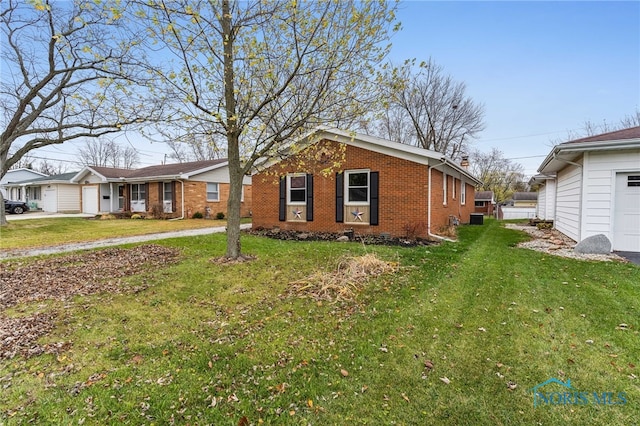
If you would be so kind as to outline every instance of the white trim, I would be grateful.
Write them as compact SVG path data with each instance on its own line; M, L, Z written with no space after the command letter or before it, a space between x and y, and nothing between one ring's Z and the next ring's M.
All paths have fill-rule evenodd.
M370 174L370 169L356 169L352 170L344 170L344 206L369 206L371 201L370 189L371 185ZM367 201L349 201L349 174L367 173L367 184L366 189L367 197ZM354 187L357 188L362 188L360 187Z
M220 200L220 184L217 182L206 182L206 189L205 191L206 201L211 202L219 202ZM209 194L210 192L218 194L216 199L209 198ZM209 187L210 183L212 185L216 185L216 191L209 191Z
M307 195L307 177L306 173L287 173L286 185L287 201L287 205L299 205L303 206L306 205ZM304 177L304 188L294 188L299 191L299 190L304 189L304 200L300 201L291 201L291 190L293 189L291 185L291 178L295 178L298 177Z

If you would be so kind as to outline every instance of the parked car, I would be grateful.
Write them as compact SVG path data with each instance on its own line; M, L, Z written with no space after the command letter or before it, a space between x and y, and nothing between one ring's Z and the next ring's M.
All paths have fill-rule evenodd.
M5 212L10 213L17 214L21 214L24 212L29 211L29 208L26 202L18 201L13 201L4 199L4 206Z

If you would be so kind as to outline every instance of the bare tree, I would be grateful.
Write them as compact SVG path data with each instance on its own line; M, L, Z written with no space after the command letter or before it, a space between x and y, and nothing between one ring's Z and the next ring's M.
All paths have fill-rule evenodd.
M569 130L566 137L553 139L550 141L549 145L553 146L565 142L582 138L634 127L640 126L640 110L636 110L635 113L626 115L616 123L609 123L605 120L600 123L595 123L591 120L587 120L584 122L579 130Z
M0 178L14 164L31 151L52 144L59 144L81 137L93 137L121 131L125 126L141 122L157 111L154 105L149 99L144 102L138 97L146 93L139 88L134 90L135 85L148 77L139 66L144 57L144 52L140 50L139 35L132 32L136 27L124 21L124 13L127 3L98 2L78 0L66 2L4 0L0 6L1 48L0 57L3 75L0 85L0 104L4 122L0 137ZM6 223L3 210L0 214L0 225Z
M415 66L415 60L407 61L400 67L388 66L382 72L380 78L384 102L382 106L382 112L378 115L375 126L379 133L392 140L440 152L452 158L457 158L469 150L468 146L476 135L484 129L484 107L476 103L466 95L466 87L464 83L454 81L452 77L444 73L443 67L437 65L432 58Z
M79 160L83 165L92 166L90 165L98 166L129 169L134 168L139 162L139 154L134 148L129 146L123 147L113 140L101 138L103 139L89 139L85 141L85 145L79 149Z
M484 183L478 190L493 191L497 202L501 202L507 200L514 192L526 190L524 168L521 164L505 158L500 150L493 148L490 152L486 153L475 150L470 156L470 162L471 172Z
M54 162L48 159L43 159L39 161L38 160L35 170L47 175L50 176L67 173L69 168L67 164L60 162Z
M149 6L143 3L137 16L148 15L154 42L160 43L174 55L158 64L159 76L166 82L161 91L182 102L175 112L173 125L186 124L185 133L197 125L198 131L204 130L213 138L221 137L226 147L230 177L226 256L235 259L242 258L240 239L240 202L243 176L250 171L257 159L276 154L288 141L315 125L344 123L363 115L374 93L371 75L388 50L388 46L381 44L388 39L389 28L394 18L395 5L384 1L363 2L355 0L331 1L304 1L276 0L268 2L257 0L238 2L227 0L193 1L180 0Z

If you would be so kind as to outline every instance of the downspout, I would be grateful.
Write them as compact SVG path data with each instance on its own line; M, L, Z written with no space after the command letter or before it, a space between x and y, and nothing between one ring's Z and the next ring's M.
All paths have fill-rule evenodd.
M428 217L427 232L428 236L435 238L442 241L442 240L452 242L456 242L454 240L431 233L431 207L432 203L431 194L431 186L432 178L431 172L433 168L438 166L445 165L447 161L446 161L445 157L441 158L441 163L437 164L433 166L428 166Z
M181 208L182 214L180 217L176 218L170 219L171 221L180 220L184 219L185 215L185 205L184 186L184 181L182 180L178 180L181 184Z

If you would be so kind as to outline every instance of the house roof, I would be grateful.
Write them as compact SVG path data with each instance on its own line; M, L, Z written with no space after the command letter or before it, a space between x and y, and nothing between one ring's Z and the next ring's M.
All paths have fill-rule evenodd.
M537 201L538 197L538 193L536 192L514 192L511 198L512 198L513 201Z
M639 126L582 138L562 143L555 146L547 156L538 169L539 173L546 174L557 172L576 159L585 152L594 151L608 151L640 148L640 126Z
M54 183L72 183L71 180L78 172L69 172L71 173L66 173L49 176L45 176L31 179L28 179L16 182L11 182L10 185L26 186L27 185L40 185Z
M481 184L482 182L453 160L438 152L392 141L360 133L347 131L323 126L319 126L301 137L293 141L282 154L281 157L286 157L294 152L294 146L298 149L315 143L324 139L329 140L404 159L426 165L448 167L464 176L470 181L477 185ZM266 159L256 168L267 168L280 161L276 159Z
M88 173L92 173L99 177L104 181L123 180L176 179L187 179L194 175L212 170L227 165L227 159L218 159L214 160L209 160L149 166L144 168L136 169L124 169L94 166L88 166L76 174L72 181L79 182Z
M494 201L494 195L493 191L479 191L475 192L475 201Z

